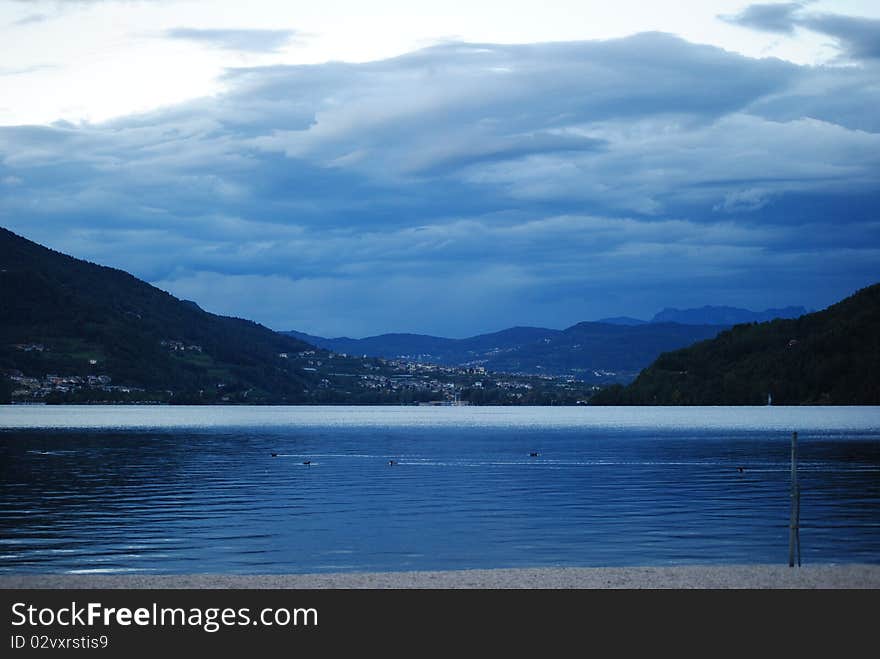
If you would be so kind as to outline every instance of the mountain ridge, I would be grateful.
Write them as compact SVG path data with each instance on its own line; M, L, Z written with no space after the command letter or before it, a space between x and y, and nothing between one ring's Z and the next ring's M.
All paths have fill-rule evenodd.
M596 394L590 402L597 404L628 405L763 405L772 397L773 404L880 404L880 283L864 288L824 310L789 319L736 325L716 337L679 350L662 354L629 385L610 387Z
M583 404L592 390L578 381L492 374L482 368L454 369L430 365L341 356L248 320L211 314L191 301L181 300L121 270L92 263L49 249L0 227L0 403L114 403L243 404L450 404L459 400L480 404L528 405Z
M0 227L0 364L4 369L31 371L37 369L64 378L109 377L115 386L133 390L160 389L172 385L180 399L186 399L220 382L229 397L249 390L256 401L271 388L280 400L299 401L310 379L275 362L279 353L298 353L312 347L291 337L284 337L250 320L209 314L192 302L182 301L124 271L78 259L34 243ZM216 377L206 376L212 370Z
M594 384L627 383L662 353L710 338L740 322L754 322L760 319L797 317L807 312L804 308L792 306L755 312L735 307L707 305L699 308L683 309L668 308L657 313L651 321L624 316L606 318L596 321L582 321L562 330L538 327L518 326L459 339L414 333L387 333L361 338L341 337L327 338L291 330L283 333L335 352L389 359L402 358L450 366L481 365L493 371L532 374L570 375ZM710 319L716 322L697 322Z
M329 350L343 353L391 359L399 358L451 366L481 366L497 372L560 376L567 375L592 383L627 382L662 352L691 344L695 341L714 336L725 327L662 323L634 325L621 325L584 320L563 330L521 326L461 339L452 339L419 334L389 333L361 339L318 337L294 331L289 334Z

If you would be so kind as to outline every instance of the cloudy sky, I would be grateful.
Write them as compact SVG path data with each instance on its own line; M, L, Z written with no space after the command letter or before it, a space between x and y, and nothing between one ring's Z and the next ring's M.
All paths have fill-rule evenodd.
M721 0L643 1L355 1L0 0L0 225L60 251L125 270L211 311L250 318L274 328L356 337L396 330L460 337L522 324L557 328L614 314L649 318L661 308L725 304L756 309L793 304L819 309L880 279L880 6L875 0L751 4Z

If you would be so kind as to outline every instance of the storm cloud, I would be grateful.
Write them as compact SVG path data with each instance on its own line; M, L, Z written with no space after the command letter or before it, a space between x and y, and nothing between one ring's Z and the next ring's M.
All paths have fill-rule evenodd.
M834 38L845 57L856 60L875 59L880 58L880 19L804 11L811 2L791 2L787 3L755 4L751 5L736 15L720 17L725 21L757 30L790 35L799 27Z
M880 20L867 18L845 16L834 14L819 14L808 16L800 22L803 26L816 32L828 35L836 39L841 45L845 53L853 59L880 59Z
M762 31L775 33L790 34L794 32L797 20L796 15L807 3L803 2L789 2L785 3L763 3L750 5L736 15L720 17L725 21Z
M869 60L863 67L801 66L775 59L753 59L656 32L616 40L524 45L449 43L380 62L239 68L226 73L224 94L98 125L0 127L0 221L14 231L65 252L125 269L212 311L249 317L274 327L320 334L361 336L386 331L417 331L458 336L520 324L562 327L582 320L613 315L650 316L661 307L729 304L758 308L799 304L816 309L880 278L880 134L878 69Z

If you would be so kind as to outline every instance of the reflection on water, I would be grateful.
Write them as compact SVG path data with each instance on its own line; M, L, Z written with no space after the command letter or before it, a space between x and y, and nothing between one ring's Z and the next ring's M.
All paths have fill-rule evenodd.
M578 410L431 410L404 408L288 408L191 408L168 416L170 408L0 408L0 565L0 572L64 572L253 573L470 568L551 565L613 565L768 562L787 562L789 497L789 429L799 429L803 562L880 562L880 416L875 408L798 413L798 408L749 409L697 408L669 414L652 409ZM68 410L68 428L58 423ZM46 429L36 422L43 412Z

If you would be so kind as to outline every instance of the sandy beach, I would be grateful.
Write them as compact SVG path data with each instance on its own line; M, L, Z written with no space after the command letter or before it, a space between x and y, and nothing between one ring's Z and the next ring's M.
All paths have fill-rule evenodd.
M93 574L15 575L0 576L0 588L85 589L103 588L117 589L450 589L880 589L880 565L851 564L847 565L821 565L792 568L782 565L748 565L596 568L533 568L445 571L311 574L248 575L101 575Z

